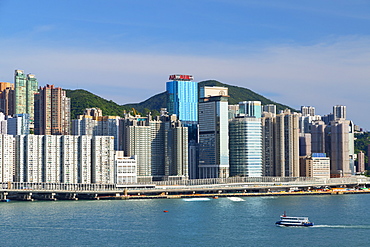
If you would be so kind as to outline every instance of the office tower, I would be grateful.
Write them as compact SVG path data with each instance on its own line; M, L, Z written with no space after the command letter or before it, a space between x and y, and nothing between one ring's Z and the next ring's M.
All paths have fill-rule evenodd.
M14 177L15 173L15 165L14 167L15 161L15 144L14 137L10 135L0 135L0 182L13 182Z
M303 117L310 116L315 116L315 107L309 106L301 106L301 113Z
M68 135L70 132L70 98L66 97L66 92L60 88L53 85L48 85L40 89L39 93L35 94L35 134L40 135Z
M228 89L221 87L203 87L200 89L199 110L199 174L200 178L225 178L229 176L229 169L228 126Z
M92 144L91 139L92 141L92 136L84 135L78 137L78 172L79 176L78 177L78 183L87 184L91 183L91 175L92 153Z
M14 113L14 102L15 98L14 85L13 83L1 82L0 83L0 111L4 113L6 116L15 114Z
M124 157L124 152L122 151L115 151L115 162L116 178L115 182L116 184L137 183L137 165L136 156L126 157Z
M185 124L197 122L198 118L198 111L197 107L198 103L198 83L193 81L193 76L183 75L171 75L169 78L170 81L166 83L166 88L168 96L167 108L170 115L175 114L177 115L179 120Z
M311 153L313 154L307 157L302 157L300 160L300 176L303 177L314 177L318 178L329 179L330 177L330 158L325 156L327 155L323 153Z
M16 182L29 182L36 183L43 182L42 178L43 164L43 136L37 135L15 135L16 157L16 162L15 160L16 168Z
M292 113L291 114L290 110L285 110L284 112L276 116L276 122L274 131L275 151L275 175L285 177L299 177L299 118L302 114Z
M350 165L350 127L351 121L342 119L331 121L330 133L331 145L330 155L331 161L331 177L349 177L352 173Z
M28 135L30 132L30 121L29 114L15 114L13 117L9 117L7 120L7 133L10 135Z
M337 106L333 106L333 110L334 120L341 119L346 119L346 106L340 105L335 105Z
M188 158L191 157L188 153L188 128L183 126L181 122L176 117L176 115L172 115L170 116L162 116L162 121L165 126L165 143L168 143L165 146L165 159L166 157L165 166L165 175L168 180L172 180L177 179L177 180L189 178L189 169L188 165L189 163Z
M274 146L274 127L276 119L276 117L275 113L268 112L264 112L262 118L261 117L262 131L262 151L263 157L262 164L263 172L263 176L275 176L275 158L274 153L275 155Z
M63 135L61 138L61 144L60 142L62 152L61 153L61 177L60 181L63 183L68 183L73 184L78 183L78 136L68 135Z
M244 102L239 102L239 113L248 116L256 117L257 118L261 118L262 110L262 106L260 101L242 101Z
M241 114L229 122L229 142L230 158L229 156L230 164L230 176L255 177L262 177L262 138L261 119L247 116Z
M115 179L114 158L114 137L110 136L94 136L92 139L92 167L91 169L92 173L91 177L92 183L107 184L113 184Z
M22 70L15 70L14 86L15 93L14 110L14 114L21 114L28 113L30 116L30 120L33 121L34 117L34 96L37 92L38 84L36 77L32 74L28 74L27 77Z
M267 104L269 105L264 105L263 108L263 112L266 112L271 113L276 115L276 105L272 104Z
M365 152L364 154L361 150L357 155L357 172L361 173L365 172Z
M193 76L189 75L170 75L169 80L166 84L167 98L167 104L168 114L171 115L175 114L181 122L183 127L188 127L188 149L188 155L193 155L188 157L189 164L189 174L191 174L190 178L194 179L199 177L193 177L193 174L197 176L198 162L198 83L193 81Z

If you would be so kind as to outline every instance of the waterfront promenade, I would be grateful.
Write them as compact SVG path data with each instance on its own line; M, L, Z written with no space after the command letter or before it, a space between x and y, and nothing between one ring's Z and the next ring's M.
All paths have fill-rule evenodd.
M212 197L235 196L253 196L276 195L321 194L354 193L363 193L369 191L365 188L370 187L370 178L357 176L359 177L337 178L325 179L300 177L296 178L280 177L261 177L259 178L239 177L220 179L204 179L164 181L148 183L124 184L74 184L52 183L30 183L14 182L0 183L0 198L2 201L13 200L23 200L27 201L40 200L73 200L86 199L90 200L109 199L177 198L188 197Z

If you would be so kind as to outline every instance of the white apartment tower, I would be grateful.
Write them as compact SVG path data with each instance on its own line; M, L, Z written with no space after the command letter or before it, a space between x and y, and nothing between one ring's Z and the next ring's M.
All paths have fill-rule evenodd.
M91 167L92 174L91 178L93 183L106 184L113 184L115 180L114 157L114 137L110 136L94 136L92 139L92 169Z
M78 146L78 136L69 135L65 135L61 137L61 144L60 142L62 152L61 153L61 179L60 179L62 183L78 183L78 151L79 153Z
M60 171L61 165L61 157L60 155L61 151L60 142L61 136L59 135L44 135L43 138L43 173L42 171L43 177L43 181L49 183L59 183L60 181L61 169Z
M15 141L13 136L11 135L0 135L0 178L1 182L13 182L14 177L15 173L15 169L14 163L15 165Z
M78 175L79 173L78 179L78 183L88 184L91 183L91 173L92 153L92 149L91 144L92 136L83 135L78 137Z

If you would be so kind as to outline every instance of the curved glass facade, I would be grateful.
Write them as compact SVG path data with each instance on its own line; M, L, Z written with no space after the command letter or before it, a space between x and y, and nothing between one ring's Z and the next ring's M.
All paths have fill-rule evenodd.
M262 139L261 120L257 118L247 117L241 117L231 120L229 126L229 146L230 158L230 176L262 177Z

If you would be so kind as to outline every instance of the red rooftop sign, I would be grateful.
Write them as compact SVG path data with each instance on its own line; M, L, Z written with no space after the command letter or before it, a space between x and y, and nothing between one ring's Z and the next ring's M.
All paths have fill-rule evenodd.
M172 80L177 81L175 80L189 81L193 80L193 76L191 75L170 75L169 78L169 80Z

